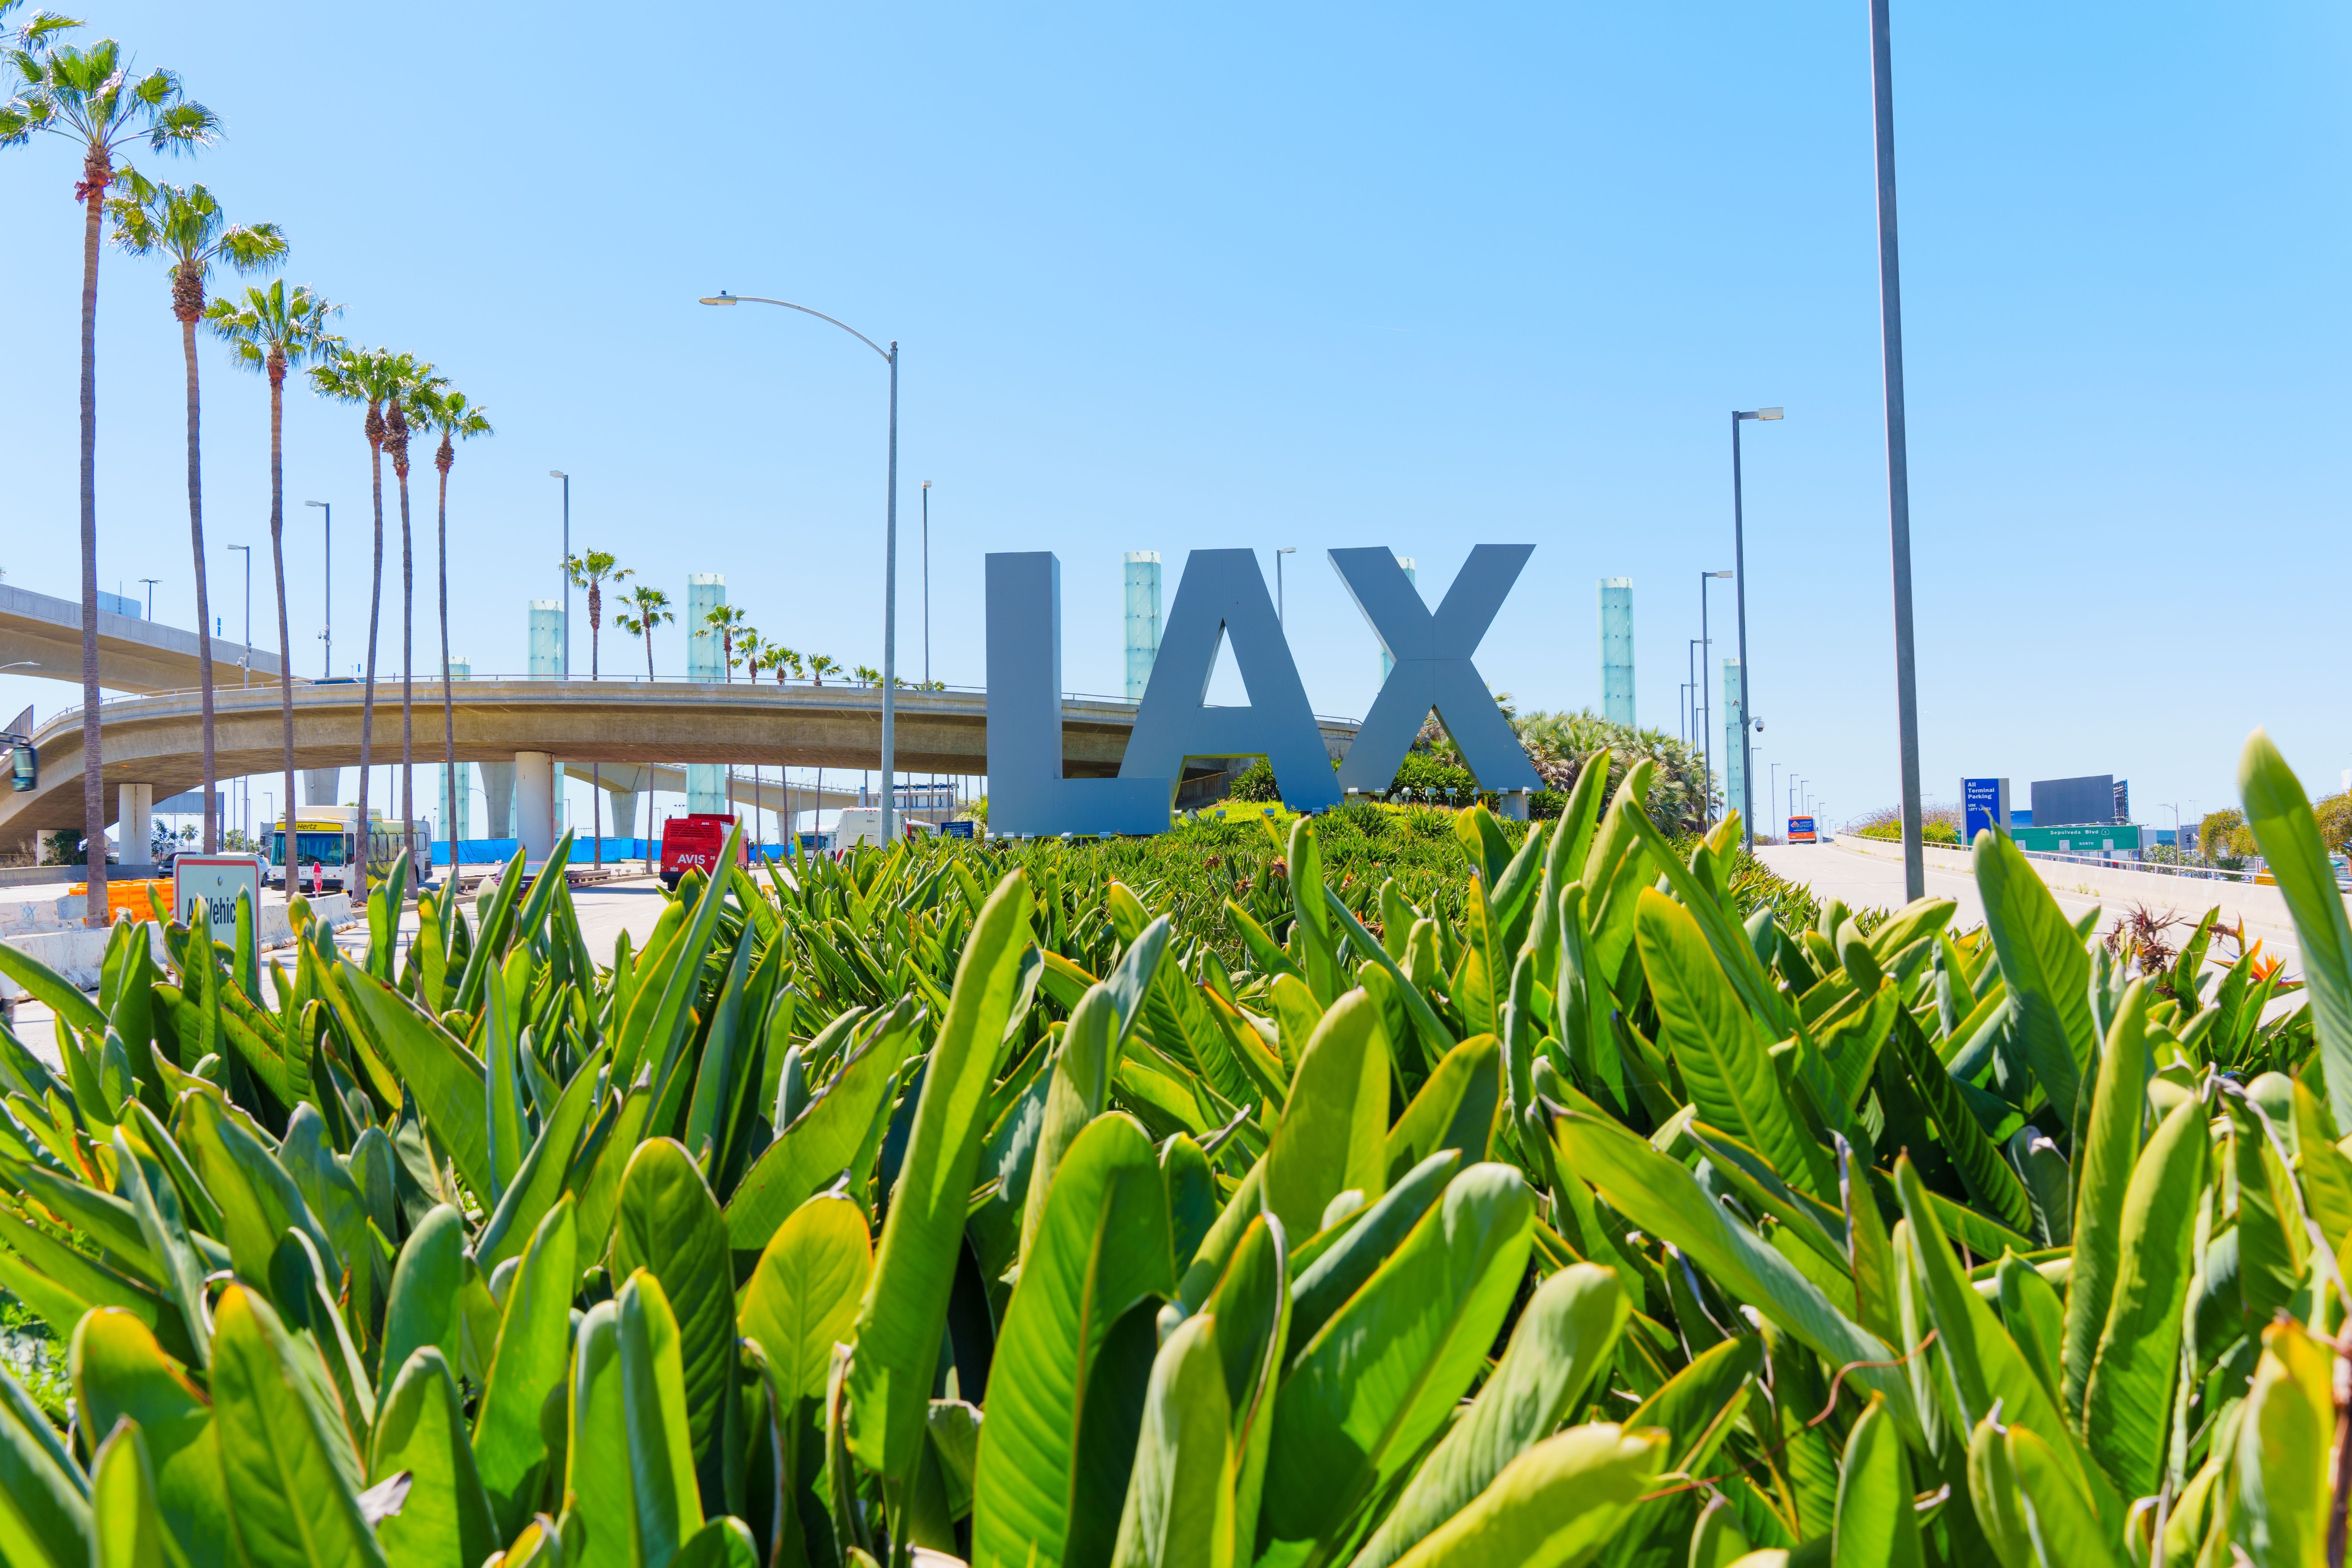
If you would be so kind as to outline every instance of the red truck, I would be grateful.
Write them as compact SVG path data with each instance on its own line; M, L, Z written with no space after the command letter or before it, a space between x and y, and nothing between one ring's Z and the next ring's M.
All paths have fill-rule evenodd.
M714 873L729 834L737 824L731 816L721 814L689 814L669 818L664 824L660 857L660 875L666 886L674 890L687 869L700 869L707 876ZM748 845L739 844L736 864L749 867Z

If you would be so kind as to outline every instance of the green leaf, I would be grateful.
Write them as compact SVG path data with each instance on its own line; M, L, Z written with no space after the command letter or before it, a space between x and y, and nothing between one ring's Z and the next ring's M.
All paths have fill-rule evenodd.
M66 978L16 948L0 943L0 971L76 1031L102 1032L108 1024L106 1015Z
M2284 1156L2268 1130L2268 1119L2240 1095L2224 1095L2235 1132L2232 1139L2238 1202L2239 1283L2250 1323L2260 1325L2288 1308L2302 1284L2310 1248L2308 1228L2298 1194Z
M1293 1289L1291 1329L1293 1345L1303 1347L1375 1272L1442 1196L1464 1162L1458 1151L1442 1148L1411 1169L1301 1272Z
M1264 1160L1264 1208L1280 1219L1287 1235L1305 1237L1318 1230L1323 1211L1338 1193L1353 1188L1374 1199L1384 1190L1390 1075L1385 1037L1374 1003L1360 987L1343 995L1328 1009L1300 1058L1287 1102Z
M1935 1362L1948 1375L1953 1412L1962 1428L1970 1429L2000 1403L2002 1421L2043 1437L2077 1492L2098 1498L2100 1517L2121 1516L2112 1492L2079 1445L2032 1366L1958 1266L1941 1223L1907 1156L1897 1163L1895 1186L1913 1239L1912 1252L1929 1318L1939 1338Z
M1104 1560L1115 1542L1125 1492L1126 1467L1098 1464L1104 1451L1131 1445L1134 1435L1099 1425L1117 1407L1101 1384L1119 1369L1109 1351L1115 1330L1146 1301L1175 1292L1165 1188L1150 1140L1134 1120L1114 1111L1094 1121L1072 1146L1049 1193L1041 1226L1007 1309L992 1367L988 1409L978 1460L972 1542L975 1563L1030 1563L1040 1568Z
M731 1392L737 1357L733 1280L725 1222L705 1180L682 1143L657 1138L638 1146L624 1175L614 1247L614 1272L627 1277L644 1269L658 1279L676 1321L689 1431L709 1513L723 1500L719 1449L722 1405Z
M1021 1246L1015 1258L1024 1258L1042 1220L1053 1177L1064 1155L1087 1126L1108 1108L1110 1082L1119 1068L1120 1020L1117 1001L1108 986L1098 984L1089 987L1070 1015L1051 1074L1026 1195Z
M981 911L963 950L947 1015L940 1026L877 1251L876 1274L857 1320L857 1348L849 1376L849 1400L856 1415L850 1444L861 1462L902 1484L910 1481L924 1442L928 1405L980 1149L986 1130L982 1121L1028 936L1029 885L1017 869L1002 880Z
M2005 1438L2010 1464L2021 1497L2028 1538L2033 1544L2042 1568L2121 1568L2121 1561L2108 1545L2116 1533L2105 1526L2072 1477L2059 1449L2028 1427L2011 1426Z
M223 1208L225 1236L236 1273L249 1281L267 1280L278 1242L289 1228L301 1229L331 1268L340 1273L341 1256L291 1178L236 1115L210 1095L194 1094L184 1099L179 1128L182 1140L205 1184Z
M510 953L500 984L488 985L481 1036L485 1050L485 1110L483 1118L489 1151L491 1187L483 1196L495 1205L513 1180L522 1160L526 1116L517 1059L518 1021L510 1016L518 978L527 983L527 967L532 956L529 947L518 947ZM519 966L526 969L525 975L516 975Z
M783 1398L823 1398L835 1342L848 1342L858 1306L873 1271L873 1249L863 1214L856 1204L844 1197L823 1195L807 1201L788 1218L771 1239L744 1289L740 1317L742 1334L761 1343Z
M138 1424L122 1417L98 1449L91 1466L91 1507L94 1528L90 1568L164 1568L165 1531L157 1503L155 1481Z
M1978 1525L2001 1568L2035 1568L2036 1561L2014 1469L2011 1464L2006 1428L1999 1427L1990 1416L1977 1423L1969 1446L1967 1467L1969 1496Z
M498 1529L476 1463L455 1378L439 1350L428 1345L418 1349L394 1376L373 1434L369 1479L378 1485L404 1471L413 1478L403 1510L381 1521L376 1532L391 1568L440 1568L480 1563L506 1537Z
M589 1309L575 1335L568 1414L565 1494L583 1539L577 1553L582 1568L635 1568L635 1549L636 1507L620 1350L617 1300L607 1300Z
M2012 1230L2027 1232L2032 1226L2032 1200L2021 1178L1968 1108L1960 1088L1927 1043L1908 1012L1897 1010L1891 1018L1894 1043L1913 1082L1935 1120L1945 1149L1974 1202Z
M1617 1125L1578 1111L1567 1111L1555 1120L1555 1135L1562 1165L1598 1187L1631 1226L1670 1241L1691 1258L1713 1281L1767 1317L1832 1365L1891 1362L1895 1355L1885 1343L1847 1318L1778 1250L1730 1217L1685 1169ZM1883 1394L1908 1434L1922 1431L1904 1372L1881 1365L1858 1365L1847 1375L1856 1385Z
M2083 1397L2105 1329L2123 1241L2123 1215L2147 1113L2147 1084L2153 1067L2145 1031L2147 994L2145 984L2137 983L2126 993L2107 1037L2094 1088L2091 1110L2074 1151L2075 1189L2063 1360L2065 1409L2079 1426Z
M416 1350L432 1345L450 1366L463 1365L459 1294L466 1279L464 1217L451 1205L436 1205L415 1225L394 1266L384 1323L379 1403L389 1394L391 1383Z
M1181 1323L1158 1352L1146 1396L1145 1412L1111 1561L1114 1568L1227 1568L1234 1562L1231 1411L1223 1364L1213 1336L1214 1314L1205 1311Z
M1486 1158L1501 1096L1500 1044L1493 1035L1481 1035L1461 1042L1442 1058L1386 1137L1384 1160L1388 1179L1392 1182L1441 1149L1455 1148L1465 1162L1475 1163Z
M2256 1568L2301 1568L2326 1561L2326 1538L2332 1509L2331 1455L2336 1423L2331 1386L2335 1358L2329 1347L2288 1318L2263 1330L2263 1346L2235 1437L2240 1538Z
M506 1291L505 1307L473 1432L473 1451L502 1537L511 1536L529 1518L546 1452L540 1414L550 1394L563 1384L571 1338L570 1308L578 1282L575 1215L569 1197L558 1203L540 1224Z
M576 1069L476 1241L475 1255L478 1268L490 1272L509 1257L520 1256L530 1236L562 1193L573 1154L597 1105L597 1091L605 1058L603 1047L589 1054ZM602 1235L581 1239L592 1248L599 1247Z
M1661 1019L1662 1043L1670 1048L1700 1117L1761 1153L1783 1178L1820 1197L1834 1188L1825 1155L1798 1127L1788 1094L1759 1034L1757 1023L1744 1008L1711 952L1692 910L1653 889L1644 889L1637 903L1636 941Z
M1482 1365L1526 1268L1534 1226L1532 1194L1516 1168L1488 1163L1465 1169L1398 1250L1302 1350L1277 1395L1259 1543L1322 1542L1332 1547L1356 1508L1397 1479L1440 1427Z
M404 996L346 959L341 961L331 997L348 1029L368 1039L413 1096L434 1136L468 1187L486 1201L493 1201L496 1186L491 1147L485 1123L486 1069L457 1039Z
M633 1079L643 1068L652 1067L656 1103L662 1104L692 1032L693 1005L703 990L703 962L716 932L729 882L715 877L704 888L692 916L677 942L663 957L669 973L656 998L649 989L640 991L635 1013L645 1014L648 1001L653 1003L651 1016L640 1035L634 1017L626 1022L615 1055L615 1071ZM743 830L740 824L730 829L723 850L724 863L731 865Z
M730 1244L740 1262L748 1267L790 1215L854 1164L894 1082L904 1032L896 1016L844 1063L828 1082L756 1160L730 1199L725 1212Z
M1832 1568L1924 1568L1925 1555L1914 1509L1910 1470L1900 1436L1881 1396L1871 1399L1847 1439L1840 1471L1832 1556Z
M617 1351L633 1513L635 1561L647 1568L667 1568L686 1540L701 1528L704 1519L698 1490L683 1379L678 1326L658 1280L646 1270L631 1274L616 1297Z
M111 1430L121 1420L134 1420L142 1430L154 1477L159 1506L170 1535L192 1563L229 1562L234 1552L212 1409L167 1357L147 1328L124 1312L102 1310L87 1315L74 1331L69 1365L81 1415L91 1426Z
M1613 1536L1636 1501L1651 1486L1661 1466L1664 1442L1655 1432L1631 1432L1612 1424L1580 1426L1549 1438L1513 1461L1475 1500L1399 1560L1399 1568L1570 1568L1591 1560Z
M2313 1022L2326 1071L2329 1103L2339 1126L2352 1126L2352 923L2347 923L2345 901L2303 788L2263 729L2252 732L2242 753L2239 784L2248 822L2294 921Z
M2201 1100L2187 1098L2160 1124L2133 1170L2119 1227L2122 1244L2107 1319L2085 1387L2083 1432L2090 1448L2125 1498L2154 1494L2163 1479L2184 1311L2195 1262L2193 1255L2198 1210L2207 1177L2210 1143Z
M1989 830L1979 833L1973 853L1974 872L2012 1009L2011 1037L2059 1115L2073 1122L2083 1075L2088 1068L2098 1039L2089 1004L2090 963L2083 942L2059 908L2040 874L2007 836Z
M1352 1562L1351 1568L1385 1568L1472 1503L1511 1461L1555 1430L1612 1360L1630 1308L1613 1270L1580 1263L1556 1274L1536 1291L1521 1316L1502 1359L1475 1401L1415 1471L1377 1532Z
M1794 1032L1797 1020L1795 1010L1774 985L1739 925L1673 851L1671 846L1637 804L1628 801L1613 807L1658 864L1675 895L1694 918L1724 975L1745 1007L1773 1038L1783 1038Z
M764 1562L747 1526L738 1518L721 1517L709 1520L681 1547L672 1562L674 1568L757 1568Z
M305 1352L289 1335L268 1305L243 1285L232 1283L216 1304L213 1385L223 1474L235 1536L253 1568L300 1568L384 1563L383 1553L358 1507L356 1459L319 1402L326 1375L299 1363Z

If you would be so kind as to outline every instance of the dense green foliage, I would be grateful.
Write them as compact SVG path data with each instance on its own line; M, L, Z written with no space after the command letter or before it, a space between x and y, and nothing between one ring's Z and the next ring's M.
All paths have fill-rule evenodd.
M2334 1369L2352 1225L2352 937L2300 787L2259 734L2242 772L2250 818L2296 918L2310 991L2302 1006L2256 952L2214 966L2210 919L2168 960L2070 924L2013 847L1990 835L1975 850L1988 927L1954 933L1947 900L1869 921L1740 879L1735 820L1680 847L1643 813L1643 764L1606 798L1592 767L1557 821L1516 835L1482 810L1448 816L1420 894L1349 816L1219 828L1265 844L916 845L684 881L648 938L600 966L584 949L558 860L524 888L519 863L468 916L428 900L404 953L397 883L373 896L364 958L342 957L303 908L292 964L260 962L246 913L233 933L120 924L95 1002L13 953L0 963L57 1010L60 1071L0 1033L0 1281L68 1347L59 1390L0 1374L0 1556L13 1563L856 1564L940 1556L996 1565L1496 1565L1820 1563L2318 1563L2333 1519Z

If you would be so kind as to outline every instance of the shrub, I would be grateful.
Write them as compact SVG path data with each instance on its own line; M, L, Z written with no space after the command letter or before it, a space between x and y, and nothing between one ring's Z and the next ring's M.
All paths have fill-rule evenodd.
M1267 760L1262 757L1255 760L1234 778L1228 790L1226 798L1247 803L1268 803L1279 801L1280 796L1276 776Z

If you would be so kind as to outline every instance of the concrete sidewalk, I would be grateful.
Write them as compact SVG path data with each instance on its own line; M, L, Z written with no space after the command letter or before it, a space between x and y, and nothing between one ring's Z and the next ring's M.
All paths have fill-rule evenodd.
M2292 976L2301 976L2299 943L2283 896L2277 887L2176 877L2151 872L2028 858L2070 920L2097 907L2103 933L2136 905L2180 917L2171 941L2179 942L2209 908L2221 908L2220 921L2233 927L2242 919L2248 942L2262 941L2264 953L2281 958ZM1819 898L1838 898L1853 908L1898 909L1906 900L1901 845L1844 837L1828 845L1759 846L1757 854L1778 876L1809 886ZM1980 924L1984 917L1968 850L1931 846L1924 848L1927 896L1957 900L1956 930Z

